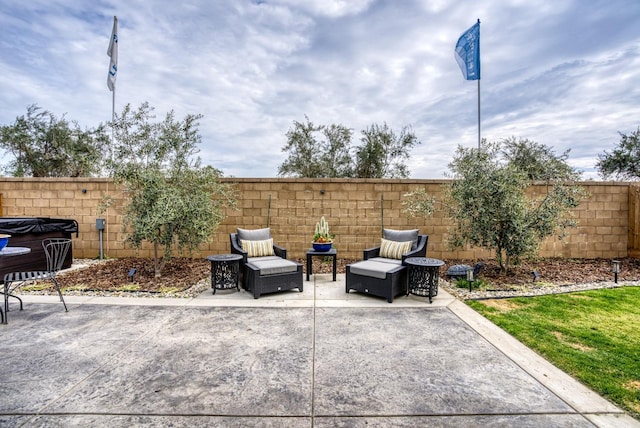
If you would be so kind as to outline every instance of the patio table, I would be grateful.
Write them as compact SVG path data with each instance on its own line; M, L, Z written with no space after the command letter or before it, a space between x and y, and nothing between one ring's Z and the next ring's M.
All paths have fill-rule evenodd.
M243 257L237 254L221 254L217 255L210 255L205 258L211 262L211 285L215 296L216 290L236 288L238 292L240 291L239 284L239 270L240 262Z
M439 267L444 265L444 261L437 259L421 257L412 257L404 260L408 269L407 276L408 280L407 289L407 295L412 294L425 297L429 296L429 302L432 303L433 297L437 295L438 291Z
M312 257L315 256L332 257L333 259L332 274L333 272L333 281L336 281L337 265L337 251L334 247L327 251L317 251L312 248L307 251L306 256L306 280L309 281L312 273Z
M31 248L27 247L10 247L8 246L0 250L0 257L3 256L14 256L23 255L31 252Z

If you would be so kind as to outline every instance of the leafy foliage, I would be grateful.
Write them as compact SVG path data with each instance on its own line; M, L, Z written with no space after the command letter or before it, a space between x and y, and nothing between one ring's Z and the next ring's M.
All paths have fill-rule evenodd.
M313 178L323 178L346 177L352 175L352 170L349 149L352 131L342 125L316 126L306 116L306 123L294 121L294 127L287 132L287 143L282 151L289 152L289 158L278 168L278 175ZM316 133L324 136L324 140L318 140Z
M404 161L409 158L409 150L419 143L416 136L405 126L399 135L396 135L385 122L382 126L374 124L362 131L362 136L361 140L363 144L356 149L356 158L355 173L357 178L409 178L409 171Z
M512 139L497 143L484 143L480 150L458 147L456 154L449 167L455 179L446 191L449 213L457 222L449 241L454 248L468 245L481 247L495 251L495 256L502 269L508 270L512 262L517 263L521 257L535 255L542 240L555 234L560 240L565 236L567 228L576 226L569 210L576 207L586 195L585 190L574 182L580 175L565 163L566 157L556 157L550 148L527 140L516 141ZM532 184L531 180L543 180L548 185L545 194L538 197L528 195L526 190ZM525 160L531 156L537 157L535 162ZM536 153L544 156L531 155Z
M611 153L605 152L598 155L598 161L596 165L602 177L606 179L611 176L615 176L622 179L636 179L640 178L640 127L636 131L627 135L619 132L621 138L619 144Z
M168 113L162 122L153 123L153 109L145 102L134 112L128 104L113 123L115 138L108 167L115 180L122 185L129 198L128 204L123 209L124 217L123 222L127 237L127 242L135 248L140 248L145 240L153 244L156 276L160 276L165 262L170 259L175 249L192 251L209 239L224 218L223 207L235 205L235 193L229 185L220 183L221 171L209 166L202 167L199 158L195 157L200 139L197 128L200 115L188 115L181 121L176 120L173 112ZM160 257L161 248L165 254Z
M374 124L362 131L361 146L352 147L352 130L342 125L314 125L307 116L305 123L294 121L294 127L287 132L287 142L281 151L290 153L278 170L278 176L288 176L314 178L405 178L409 176L408 168L404 162L409 156L409 150L418 143L416 136L405 126L398 137L385 122L382 126ZM319 139L318 133L324 138Z
M580 177L567 163L570 150L568 150L559 156L555 155L551 148L545 145L526 139L518 139L512 137L502 141L503 148L502 153L506 162L524 172L529 180L541 180L543 181L565 179L574 180Z
M479 247L494 251L496 260L504 272L523 257L535 255L541 242L546 238L555 235L560 239L564 238L567 228L577 225L571 216L571 209L577 207L582 199L587 196L586 191L574 182L581 176L566 163L567 153L557 157L549 147L527 140L518 140L512 138L496 143L483 142L480 149L458 147L453 160L449 165L453 181L445 186L442 204L449 216L457 222L450 232L449 243L454 249L469 246ZM422 188L405 195L404 211L409 216L430 216L434 209L435 200ZM533 181L546 182L546 193L536 197L527 191Z
M0 146L13 155L13 159L5 167L6 171L15 176L52 177L71 177L90 176L99 173L103 158L102 147L107 143L108 138L102 125L95 129L82 130L76 122L69 122L63 117L59 119L49 112L35 105L29 105L27 109L27 114L16 118L14 124L0 127Z
M404 206L403 211L408 217L428 217L432 215L434 211L435 202L436 202L434 197L428 194L424 188L420 188L414 191L404 194L402 204Z

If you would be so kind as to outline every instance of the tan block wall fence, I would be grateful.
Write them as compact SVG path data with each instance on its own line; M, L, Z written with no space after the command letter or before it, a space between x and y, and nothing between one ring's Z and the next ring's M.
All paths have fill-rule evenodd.
M428 256L442 259L457 258L480 259L493 256L485 251L473 248L461 251L450 251L446 243L448 227L453 223L439 211L429 218L409 219L402 211L403 194L422 187L439 199L444 180L318 179L228 179L222 180L234 185L238 192L238 211L228 210L226 218L209 242L195 256L229 252L229 233L240 227L249 229L270 226L275 242L287 248L289 258L302 258L309 247L315 224L324 215L336 237L339 258L361 259L363 249L379 244L382 226L397 229L418 228L421 233L429 235ZM123 195L108 178L61 178L53 179L0 177L2 215L6 217L50 217L75 219L79 224L79 237L74 237L74 258L94 258L99 256L99 233L95 227L97 217L106 218L106 229L103 236L105 256L113 258L132 256L151 257L151 249L147 246L137 253L125 245L120 216L114 207L99 217L96 208L105 193L121 199ZM544 257L589 258L608 258L625 257L635 251L627 245L633 242L635 208L629 194L637 194L637 189L631 183L609 182L583 182L590 195L574 212L579 224L562 243L555 238L546 240L541 247L540 255ZM533 193L544 193L544 186L534 186Z

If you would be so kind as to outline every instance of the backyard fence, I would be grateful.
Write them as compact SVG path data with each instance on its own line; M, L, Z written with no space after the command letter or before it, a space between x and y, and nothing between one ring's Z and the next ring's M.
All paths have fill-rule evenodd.
M397 229L419 229L420 233L430 235L427 250L429 256L444 259L481 259L494 256L483 249L450 250L447 243L452 220L439 210L427 218L408 218L402 209L406 193L422 188L440 200L445 180L355 179L281 179L225 178L224 182L233 184L238 193L238 210L227 210L225 219L211 239L194 256L198 257L229 252L229 234L238 228L258 228L270 225L275 242L287 248L289 258L302 258L310 246L315 224L324 215L334 233L339 258L361 259L363 249L379 244L382 227ZM96 225L97 218L105 218L103 244L105 257L152 256L152 246L145 246L138 252L126 246L121 214L114 208L99 214L97 208L104 195L108 194L120 203L124 202L122 192L113 182L105 178L16 178L0 177L0 192L2 196L2 215L12 217L47 217L73 219L79 223L79 236L73 238L73 257L97 258L100 250L100 235ZM564 242L550 237L542 243L539 254L544 257L589 258L619 258L638 254L640 247L639 231L640 189L637 184L618 182L587 182L581 183L591 195L573 212L579 227L570 230ZM534 186L529 191L541 196L546 190L545 186Z

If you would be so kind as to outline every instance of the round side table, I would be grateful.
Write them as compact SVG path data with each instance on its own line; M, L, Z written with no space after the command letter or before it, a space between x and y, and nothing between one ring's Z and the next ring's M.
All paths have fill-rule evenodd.
M235 288L240 292L239 283L239 272L240 262L243 257L237 254L222 254L218 255L210 255L205 258L211 262L211 284L213 291L214 296L217 290Z
M432 303L433 297L437 295L438 291L439 267L444 265L444 261L437 259L421 257L413 257L405 259L408 271L407 295L412 294L425 297L429 296L429 302Z

